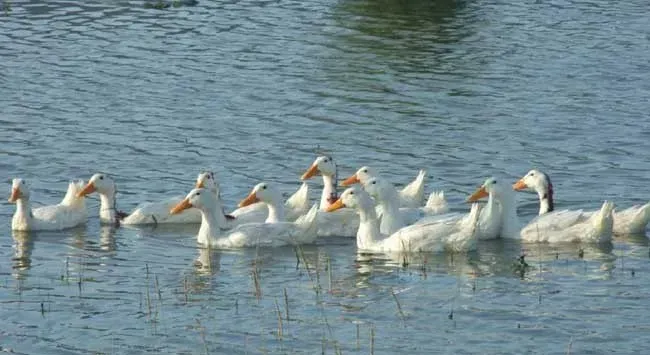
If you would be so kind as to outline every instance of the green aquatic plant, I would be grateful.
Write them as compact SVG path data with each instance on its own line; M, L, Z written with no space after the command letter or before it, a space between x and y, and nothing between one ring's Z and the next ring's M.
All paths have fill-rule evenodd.
M153 9L164 9L170 7L170 4L161 0L159 0L155 2L146 2L145 1L144 8Z
M405 318L401 305L393 288L391 288L391 293L394 299L397 306L397 309L401 319L403 325L405 326Z

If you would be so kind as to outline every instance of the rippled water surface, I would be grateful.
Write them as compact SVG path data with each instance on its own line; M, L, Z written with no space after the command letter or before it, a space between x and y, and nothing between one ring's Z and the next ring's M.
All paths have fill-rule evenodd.
M164 9L151 8L142 1L44 1L2 0L0 23L0 167L8 197L12 176L31 180L35 205L57 203L70 178L87 178L96 171L112 173L119 185L118 206L128 211L140 202L187 193L199 169L215 169L230 207L261 180L278 182L287 195L299 186L299 177L314 159L316 148L331 150L344 176L364 164L372 165L397 184L408 183L420 168L428 169L427 191L444 188L453 210L464 211L467 194L490 175L514 181L532 167L544 168L554 179L557 208L595 209L607 198L624 207L650 200L650 121L650 25L646 1L355 0L263 1L199 1L194 5L177 2ZM554 246L485 241L471 255L357 255L354 240L333 237L298 251L289 248L210 252L195 245L196 227L118 228L99 227L96 198L88 202L91 218L85 227L63 232L11 233L10 220L14 205L0 205L0 348L18 353L305 353L485 353L644 353L650 340L647 315L650 275L647 237L619 237L609 246ZM520 194L520 214L530 220L538 205L533 194ZM512 266L523 252L530 267L519 272ZM316 201L322 184L310 181L312 199Z

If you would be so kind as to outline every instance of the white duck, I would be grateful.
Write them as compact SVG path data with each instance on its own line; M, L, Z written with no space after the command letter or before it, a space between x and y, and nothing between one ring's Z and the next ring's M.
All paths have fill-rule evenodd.
M440 251L444 250L463 251L474 250L476 246L476 238L475 229L480 209L478 204L473 205L470 213L462 219L444 220L426 224L422 224L405 227L385 238L380 232L379 223L371 197L363 190L357 187L353 187L345 190L339 199L326 210L333 211L345 207L356 208L360 214L360 225L357 234L357 246L360 250L373 252L430 251Z
M99 215L101 224L117 224L134 225L184 223L201 223L201 215L198 210L190 211L185 215L179 216L174 216L170 215L169 210L185 197L181 196L172 197L162 201L142 203L134 209L131 213L127 214L116 209L116 199L117 187L115 182L109 175L98 173L92 176L84 188L77 195L81 197L86 196L94 192L98 193L100 197L100 208ZM215 195L219 194L219 188L213 174L209 172L200 173L197 179L197 186L199 182Z
M380 226L380 233L390 235L405 226L413 224L424 217L443 213L449 211L445 201L444 208L428 207L429 206L415 208L399 207L399 196L397 191L393 185L385 179L377 177L372 177L365 182L364 188L372 198L374 198L378 205L377 211L381 221ZM433 197L428 200L434 200L434 204L438 200ZM438 197L438 193L432 193L432 196ZM430 219L428 222L434 221Z
M41 207L32 209L30 205L30 190L28 185L25 180L16 177L12 182L12 190L11 195L8 201L16 204L16 211L12 219L12 230L21 231L56 230L60 230L74 227L86 223L87 219L87 213L84 198L77 198L77 194L83 187L83 181L74 181L70 182L65 196L59 204Z
M487 203L481 210L477 226L477 238L480 240L490 240L498 238L501 232L501 220L502 208L493 195L489 195ZM429 215L417 221L416 224L429 223L442 219L459 218L460 214L456 212L446 213L435 215Z
M304 182L287 200L284 204L285 217L287 221L294 221L301 216L308 212L310 207L309 192L309 186ZM251 223L264 221L268 215L267 204L259 202L245 206L241 206L235 210L229 213L229 215L237 219L242 219Z
M240 202L240 206L244 207L260 201L266 204L269 211L268 217L264 223L250 223L241 225L221 237L221 227L216 217L221 207L214 195L203 189L193 189L186 198L173 208L169 213L178 214L187 209L193 207L198 208L202 214L202 222L197 238L197 243L219 248L235 248L257 246L277 246L308 243L314 242L316 235L316 222L317 206L313 206L306 215L300 217L294 222L283 222L284 213L281 194L270 183L261 183L256 185L248 197Z
M356 210L348 208L346 209L340 209L333 213L326 213L325 210L338 199L337 186L337 167L331 156L318 156L307 171L301 177L302 180L310 179L319 173L323 176L323 186L317 219L318 227L318 237L324 237L331 236L354 237L359 226L359 216Z
M560 211L542 215L537 217L527 225L522 228L517 215L515 200L515 193L511 187L493 178L488 178L483 185L468 198L469 203L491 195L501 206L501 226L500 237L505 238L512 238L530 242L548 242L552 243L559 242L611 242L613 219L612 215L613 203L605 201L601 209L596 213L590 214L580 211Z
M513 189L517 191L527 190L537 192L540 204L539 216L554 211L553 188L550 178L547 174L536 169L531 170L513 185ZM614 218L613 232L618 235L631 234L645 234L646 227L650 219L650 203L643 205L636 205L619 212L614 212L613 218ZM583 213L587 214L597 212L593 211Z
M416 178L399 192L400 206L403 207L420 207L423 205L424 191L424 180L426 176L426 170L420 170ZM362 166L357 172L346 179L342 183L343 186L349 186L356 183L361 183L363 187L369 179L373 177L379 177L380 175L377 171L367 166Z

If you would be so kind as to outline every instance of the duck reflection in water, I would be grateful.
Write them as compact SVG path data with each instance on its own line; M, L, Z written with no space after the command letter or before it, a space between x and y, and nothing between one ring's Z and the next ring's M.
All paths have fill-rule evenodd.
M199 254L197 258L194 262L194 266L198 274L207 275L213 275L217 273L220 269L221 254L214 249L207 247L207 248L201 246L198 250Z
M115 240L115 233L116 229L115 226L109 225L102 225L100 231L100 249L107 252L114 252L117 248L117 244Z
M35 237L28 232L24 231L16 231L12 231L14 254L12 259L13 263L12 266L15 272L13 274L14 278L19 279L24 279L27 275L27 270L29 270L31 266L31 258Z

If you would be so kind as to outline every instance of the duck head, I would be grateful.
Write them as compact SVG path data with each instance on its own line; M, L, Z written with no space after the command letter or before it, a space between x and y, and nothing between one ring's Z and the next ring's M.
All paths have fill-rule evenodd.
M23 199L28 200L30 195L30 191L28 183L24 179L18 178L14 178L12 181L12 187L11 194L8 200L8 202L12 203L16 203L18 200Z
M328 212L332 212L342 208L357 208L361 206L364 197L369 198L368 194L356 185L345 190L337 200L330 206L325 210Z
M319 173L323 175L330 176L336 175L336 165L332 157L328 156L318 156L309 168L305 172L301 177L301 180L306 180L311 178Z
M195 184L195 188L203 188L212 191L216 195L218 195L220 191L219 189L219 185L216 179L214 172L210 171L204 171L199 173L196 180Z
M552 191L552 184L550 179L548 175L536 169L531 170L514 184L513 185L513 189L517 191L528 190L532 190L538 192L547 192Z
M90 178L88 182L85 186L76 196L81 197L86 196L94 192L98 192L98 193L103 195L110 196L114 195L116 191L116 185L113 179L107 175L102 173L96 173Z
M475 202L492 194L497 198L509 196L508 192L512 190L502 182L493 177L489 177L467 200L469 202Z
M272 184L267 182L263 182L256 185L252 190L247 197L240 202L238 206L243 207L259 202L263 202L276 205L281 204L282 196L278 189Z
M368 180L373 177L378 176L375 170L367 166L364 166L357 170L357 172L346 179L341 183L344 186L348 186L352 185L356 183L360 183L364 186Z
M195 188L190 191L185 198L170 210L170 214L178 214L185 210L190 208L195 207L202 210L206 210L213 206L214 196L210 196L210 192L206 189L202 188Z

